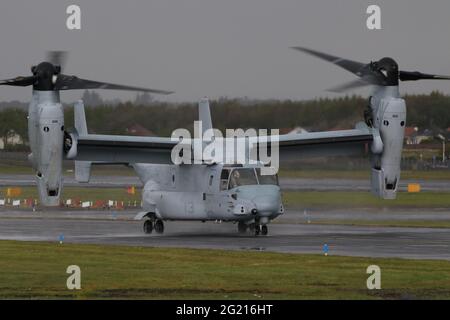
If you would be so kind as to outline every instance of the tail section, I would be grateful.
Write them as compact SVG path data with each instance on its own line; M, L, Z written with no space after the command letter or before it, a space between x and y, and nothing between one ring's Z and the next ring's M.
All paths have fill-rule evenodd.
M208 98L204 97L206 98L201 99L198 105L199 121L200 127L194 126L194 134L195 138L194 143L194 159L200 159L206 163L212 163L214 159L204 159L203 153L207 147L214 139L214 133L213 129L211 116L209 102Z
M85 113L84 104L82 100L80 100L75 103L74 108L74 125L78 135L88 135L87 123ZM77 182L88 183L90 179L90 177L92 162L90 161L75 161L75 178Z
M75 103L74 108L74 125L76 130L79 135L87 135L88 133L86 118L84 104L82 100L79 100Z
M199 116L199 121L201 121L202 125L202 134L204 134L206 130L213 129L211 116L209 102L207 98L202 98L204 99L201 99L198 106Z

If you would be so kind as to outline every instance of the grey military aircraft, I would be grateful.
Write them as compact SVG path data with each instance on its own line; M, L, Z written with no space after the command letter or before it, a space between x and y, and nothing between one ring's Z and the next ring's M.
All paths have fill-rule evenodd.
M142 212L137 214L136 219L144 219L144 233L164 233L164 221L183 220L209 221L217 220L237 223L238 231L243 233L249 230L256 235L268 233L267 223L284 213L277 174L263 174L263 169L270 164L260 160L258 152L252 152L268 145L253 137L242 137L226 138L237 143L241 140L246 140L245 159L253 158L254 162L235 163L199 158L195 151L189 153L194 163L174 163L173 152L180 144L185 147L179 156L187 156L183 152L192 150L197 138L180 140L167 137L143 137L89 134L82 100L75 104L75 129L69 132L62 128L62 115L57 90L90 87L98 88L106 85L55 74L54 65L45 64L45 87L41 82L39 73L27 78L17 78L0 84L33 85L35 93L30 108L30 113L36 108L45 114L42 120L30 122L32 134L41 137L33 143L31 159L38 162L38 185L43 203L55 205L61 185L61 162L63 158L75 160L75 177L80 182L89 182L91 166L97 164L120 163L132 166L144 184ZM368 85L376 87L364 113L364 120L356 124L355 129L346 130L277 135L274 139L281 163L287 160L319 155L324 156L359 154L368 154L371 161L371 191L382 199L395 199L400 177L400 164L406 120L406 105L399 93L399 82L424 79L439 79L450 80L450 77L398 70L395 60L388 58L366 64L337 57L301 47L296 49L333 63L358 76L358 80L333 89L337 91ZM205 130L213 128L207 98L199 102L199 117ZM46 168L47 179L44 185L41 181L43 174L42 168ZM36 161L35 153L41 155Z

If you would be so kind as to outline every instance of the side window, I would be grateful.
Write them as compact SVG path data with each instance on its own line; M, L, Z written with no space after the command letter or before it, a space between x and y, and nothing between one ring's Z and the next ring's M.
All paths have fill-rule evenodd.
M227 190L228 188L228 180L230 172L231 171L227 169L223 169L221 173L220 188L220 190Z
M228 180L229 174L230 171L227 169L223 169L221 173L221 180Z

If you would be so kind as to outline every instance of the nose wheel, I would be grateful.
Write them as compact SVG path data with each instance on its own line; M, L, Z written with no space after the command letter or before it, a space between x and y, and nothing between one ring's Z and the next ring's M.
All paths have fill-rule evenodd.
M265 236L268 234L268 229L267 225L262 225L261 228L261 233L264 237Z
M268 234L268 227L267 225L253 224L255 223L248 225L248 230L256 236L262 235L265 236ZM238 229L240 233L244 233L247 231L242 229L241 229L240 225L238 225Z
M267 225L256 225L255 228L254 232L255 236L257 236L261 235L266 236L268 233L268 229Z
M254 232L255 236L259 236L261 233L261 227L260 225L256 225L255 228Z

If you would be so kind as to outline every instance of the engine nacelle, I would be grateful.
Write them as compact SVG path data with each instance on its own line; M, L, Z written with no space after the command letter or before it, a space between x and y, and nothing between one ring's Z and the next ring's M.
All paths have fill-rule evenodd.
M36 127L36 144L33 151L33 161L35 165L36 173L36 179L38 187L41 204L45 206L55 206L59 205L62 188L62 171L63 149L64 127L64 118L62 106L59 102L54 102L50 100L37 105L38 112L35 121Z
M399 97L397 87L385 87L378 92L377 95L371 98L371 106L373 113L373 126L379 130L383 148L381 154L372 153L371 189L374 194L384 199L395 199L398 188L400 177L400 172L401 158L404 140L404 134L406 123L406 105L404 100Z

